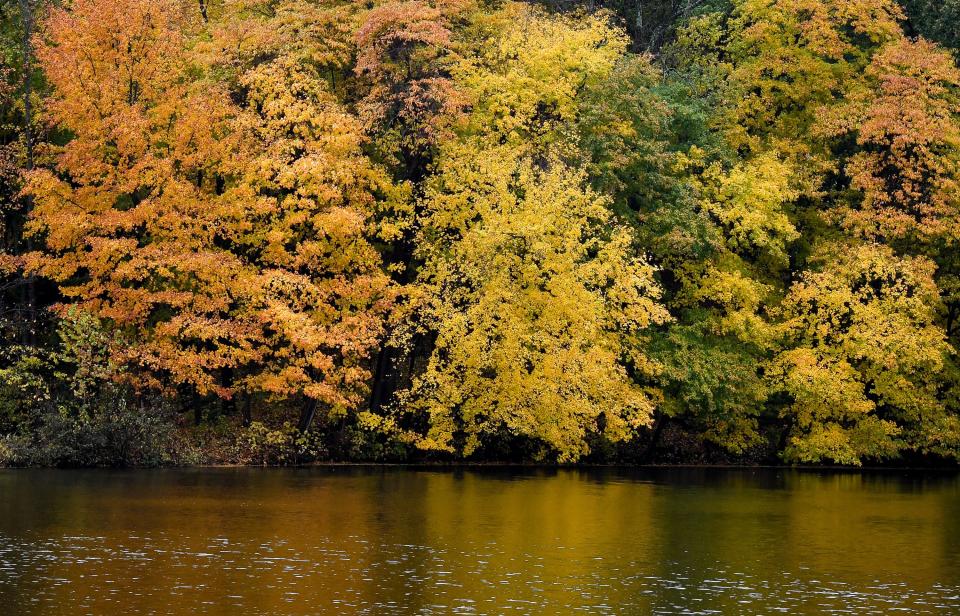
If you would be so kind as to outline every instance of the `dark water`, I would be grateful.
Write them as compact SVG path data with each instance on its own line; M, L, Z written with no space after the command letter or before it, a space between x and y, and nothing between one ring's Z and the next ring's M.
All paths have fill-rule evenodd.
M846 474L781 471L653 471L433 470L338 467L296 470L250 469L127 471L0 471L0 614L434 614L687 613L960 613L960 475L896 473Z

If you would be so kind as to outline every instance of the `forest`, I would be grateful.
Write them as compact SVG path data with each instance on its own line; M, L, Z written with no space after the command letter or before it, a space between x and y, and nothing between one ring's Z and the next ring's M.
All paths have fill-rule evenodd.
M323 461L900 465L956 465L960 445L960 0L640 0L519 2L506 0L1 0L0 25L0 466L299 464Z

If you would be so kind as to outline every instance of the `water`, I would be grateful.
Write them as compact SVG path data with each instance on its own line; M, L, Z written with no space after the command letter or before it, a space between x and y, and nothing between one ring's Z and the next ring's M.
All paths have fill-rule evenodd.
M894 473L849 474L764 470L434 470L364 467L332 467L308 469L211 469L136 471L0 471L0 612L7 614L595 614L960 613L960 475Z

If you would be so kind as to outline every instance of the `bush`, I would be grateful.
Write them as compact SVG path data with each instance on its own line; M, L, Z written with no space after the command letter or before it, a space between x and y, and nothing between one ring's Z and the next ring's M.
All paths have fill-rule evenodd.
M111 362L111 348L115 342L91 315L72 310L60 321L57 341L52 349L17 346L4 349L0 362L0 464L26 466L109 466L154 465L176 461L173 420L165 404L158 398L139 398L127 387L116 383L121 370Z
M172 423L162 413L129 407L123 399L117 399L113 407L103 409L94 416L86 416L52 412L42 414L31 434L8 435L0 448L0 464L24 466L154 466L177 461Z
M327 457L327 452L319 434L314 431L301 432L287 421L279 429L271 429L260 422L254 422L238 437L239 463L268 465L275 464L285 465L306 463Z

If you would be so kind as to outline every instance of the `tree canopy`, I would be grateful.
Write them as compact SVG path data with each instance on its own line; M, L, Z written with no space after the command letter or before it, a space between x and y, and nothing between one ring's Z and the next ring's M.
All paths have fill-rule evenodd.
M43 404L0 416L6 438L33 438L51 412L95 422L100 396L147 414L152 406L195 410L192 429L176 410L172 421L185 431L229 424L238 444L264 437L281 460L328 456L407 459L651 460L671 445L710 459L862 464L913 456L943 461L960 456L960 406L955 348L960 340L960 76L950 5L886 0L740 0L664 5L652 25L623 24L624 11L647 11L625 3L575 8L477 0L45 0L28 0L18 13L0 14L0 209L3 215L2 308L26 317L2 322L4 392L33 383Z

